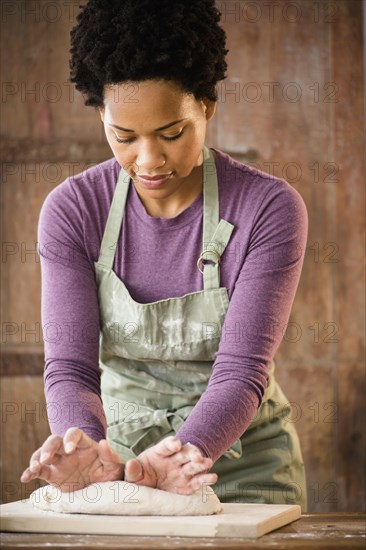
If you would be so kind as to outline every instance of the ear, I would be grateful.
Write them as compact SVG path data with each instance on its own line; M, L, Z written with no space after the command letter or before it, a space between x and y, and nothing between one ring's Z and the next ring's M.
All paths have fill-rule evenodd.
M98 107L99 113L102 121L104 124L104 108L102 107Z
M205 115L207 122L209 122L214 115L216 111L217 102L206 98L202 100L202 102L204 107Z

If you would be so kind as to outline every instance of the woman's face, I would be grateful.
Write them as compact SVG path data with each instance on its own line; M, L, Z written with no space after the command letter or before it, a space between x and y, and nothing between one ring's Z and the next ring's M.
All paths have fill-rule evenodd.
M216 103L209 100L197 101L192 94L185 94L175 83L165 80L149 81L125 83L107 86L104 91L104 107L99 109L108 142L116 159L131 177L139 194L147 199L166 199L180 196L197 179L203 159L202 154L205 138L207 122L214 116ZM163 176L170 174L169 178L161 184L153 187L138 177L141 176Z

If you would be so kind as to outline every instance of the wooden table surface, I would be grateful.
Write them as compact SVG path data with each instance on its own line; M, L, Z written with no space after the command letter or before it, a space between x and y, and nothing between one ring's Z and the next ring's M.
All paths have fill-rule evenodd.
M281 528L256 540L242 539L227 539L172 537L139 537L107 535L72 535L25 533L0 533L0 547L6 549L23 548L29 550L39 550L46 548L57 550L84 548L103 550L117 549L146 550L174 549L187 550L209 548L213 550L236 550L254 548L258 550L263 549L314 549L331 550L361 548L366 548L366 514L358 513L332 513L328 514L307 514L291 524Z

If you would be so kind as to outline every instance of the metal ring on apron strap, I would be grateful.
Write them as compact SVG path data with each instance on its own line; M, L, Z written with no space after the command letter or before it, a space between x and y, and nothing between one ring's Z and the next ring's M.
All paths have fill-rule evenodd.
M218 258L217 263L220 264L221 257L219 253L215 250L204 250L200 255L200 256L197 262L197 266L202 275L203 273L203 269L202 271L201 266L203 266L204 254L211 253L215 254L217 257Z

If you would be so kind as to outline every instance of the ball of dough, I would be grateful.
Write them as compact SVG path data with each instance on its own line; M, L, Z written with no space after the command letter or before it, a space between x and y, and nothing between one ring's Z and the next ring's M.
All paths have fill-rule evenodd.
M43 510L64 513L98 514L117 515L162 515L166 516L209 515L218 513L223 509L220 501L210 486L205 485L192 495L182 495L122 481L111 481L107 482L94 483L82 489L68 493L62 492L56 487L49 485L44 486L34 491L30 496L30 501L32 505Z

